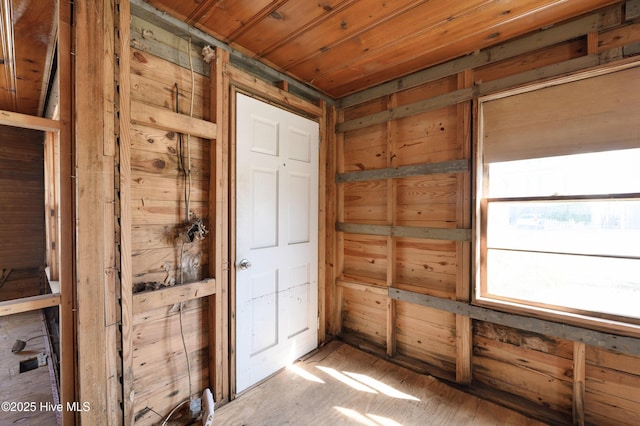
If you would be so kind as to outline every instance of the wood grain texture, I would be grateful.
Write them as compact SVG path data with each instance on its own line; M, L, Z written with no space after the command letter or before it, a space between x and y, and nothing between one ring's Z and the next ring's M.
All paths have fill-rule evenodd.
M233 402L216 410L216 421L229 425L254 424L325 424L329 423L349 425L364 424L388 424L421 425L426 422L435 424L514 425L536 425L541 424L519 414L451 388L429 376L419 374L370 355L344 344L334 341L290 367L277 373L273 378L248 391ZM289 401L297 401L294 406Z

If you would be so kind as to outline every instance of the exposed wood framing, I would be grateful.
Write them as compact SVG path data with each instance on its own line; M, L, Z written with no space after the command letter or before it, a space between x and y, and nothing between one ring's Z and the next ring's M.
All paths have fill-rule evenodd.
M336 231L358 234L414 238L457 241L469 241L471 237L471 229L439 228L388 225L377 225L350 223L338 222L336 225Z
M461 160L456 160L436 163L413 165L394 167L389 167L382 169L368 170L342 173L336 174L335 179L337 183L355 182L382 179L387 179L434 174L460 173L469 171L469 159L463 159Z
M437 80L444 77L450 76L462 71L486 65L517 56L525 52L546 47L582 36L594 31L598 31L614 25L603 18L603 13L594 13L562 25L555 26L532 35L473 53L473 54L438 65L357 93L343 98L339 101L339 107L344 108L368 101L397 91L412 88L428 82Z
M396 310L395 301L387 297L386 310L386 348L388 356L393 356L396 352ZM389 226L394 226L397 221L397 181L390 176L386 180L386 190L387 194L386 201L386 221ZM386 285L391 288L396 279L396 256L397 240L392 235L388 235L386 243L387 245L387 258ZM386 163L387 168L393 167L396 154L397 121L390 121L386 123L386 150L387 154ZM396 107L398 101L397 94L390 94L387 100L387 108L392 109Z
M456 382L468 384L472 382L472 359L473 343L472 320L468 317L456 315ZM456 257L457 261L456 280L456 300L466 302L471 301L471 243L467 241L456 242ZM457 190L456 227L466 229L471 228L471 187L470 170L457 175L458 183ZM470 161L471 155L471 102L458 104L456 113L457 119L457 138L462 150L462 157ZM470 87L473 83L473 71L468 70L458 74L458 88Z
M104 157L104 103L95 101L103 99L104 53L103 13L104 1L93 2L82 1L74 3L75 23L75 76L93 76L93 78L77 80L75 94L76 144L77 214L84 219L77 224L76 262L77 280L77 301L78 341L78 399L91 402L92 411L77 412L77 422L89 424L101 424L104 414L109 412L107 397L109 391L107 387L109 375L106 346L109 342L105 325L106 305L105 282L105 241L112 240L113 229L105 229L105 214L103 205L113 187L113 157Z
M119 183L120 217L120 285L121 299L122 378L123 400L123 415L125 424L132 424L134 419L134 401L133 344L133 327L134 323L133 308L134 304L133 295L132 244L131 231L132 227L131 164L131 114L132 108L130 96L131 91L130 72L130 46L129 42L130 22L130 13L129 2L125 1L120 3L118 20L119 34L119 72L118 76L119 86L119 150L120 164L119 171L120 179Z
M137 101L131 101L131 122L137 123L160 129L173 131L207 139L215 139L217 135L217 127L215 123L209 121L191 117L187 115L173 112L166 109L153 106Z
M228 52L232 63L236 64L241 68L249 70L262 78L272 84L279 81L286 81L289 85L291 91L304 97L311 100L323 100L331 105L335 102L330 98L316 90L252 58L207 34L202 31L191 26L180 20L159 11L155 8L142 0L131 0L131 8L133 14L163 28L169 28L176 34L180 34L184 37L191 36L194 43L202 45L208 45Z
M319 211L318 222L318 315L318 343L324 342L326 338L326 329L327 293L326 289L327 281L326 277L327 271L327 247L328 229L332 229L326 227L329 203L327 199L327 187L329 179L327 173L327 163L329 160L329 144L332 144L332 128L327 127L328 117L328 107L324 101L320 101L320 105L322 111L319 122L319 143L318 194L318 207Z
M211 65L210 75L211 79L210 108L212 119L215 113L217 128L215 147L210 147L211 164L215 166L215 172L210 173L210 215L215 212L213 236L209 241L216 246L210 248L210 253L214 253L213 260L209 265L210 271L216 279L216 295L209 298L209 316L210 320L209 335L209 342L214 342L215 348L209 348L209 364L210 384L212 388L216 402L229 401L229 305L230 301L229 294L229 207L227 201L229 197L229 119L230 91L229 82L224 70L229 61L228 52L217 49L215 61Z
M585 387L586 365L586 347L585 343L578 342L574 342L573 349L573 411L573 424L577 426L584 426L585 422Z
M58 232L59 278L61 291L60 310L60 396L63 404L79 400L76 392L77 376L77 332L75 312L76 300L76 292L74 264L74 246L75 224L74 195L75 181L73 177L74 151L72 142L74 135L72 122L74 115L74 107L72 99L73 73L71 54L72 38L72 4L65 2L58 2L58 70L59 116L60 128L58 136L59 150L59 225ZM64 425L73 424L74 412L63 410L62 419Z
M61 300L60 294L47 294L45 295L40 295L0 302L0 317L3 316L45 308L59 305Z
M320 106L313 104L286 91L263 81L253 75L226 62L223 69L229 80L233 81L235 86L241 88L245 88L251 91L257 91L262 94L268 96L268 98L276 99L280 104L314 117L318 117L322 114L322 110Z
M338 124L337 132L345 132L363 128L388 121L406 117L471 100L475 97L485 95L523 84L536 82L547 78L559 76L587 68L599 65L601 60L598 55L589 55L536 69L526 72L485 83L478 84L472 88L465 88L428 99L419 101Z
M521 330L529 331L585 344L597 347L634 355L640 355L640 339L631 337L616 335L531 317L492 310L462 302L450 300L398 289L389 289L389 296L395 299L417 304L469 317L473 319L503 325Z
M42 131L56 131L60 130L60 121L55 120L8 111L0 110L0 125L6 125Z
M158 290L138 293L134 294L132 299L133 305L132 311L134 315L161 307L181 303L215 294L216 286L216 279L208 279L200 282L173 286Z
M137 49L147 52L187 69L192 65L195 72L205 76L210 76L210 66L201 60L201 47L192 43L190 52L191 58L191 64L187 55L188 45L188 39L179 38L176 34L145 21L134 14L131 18L131 47Z

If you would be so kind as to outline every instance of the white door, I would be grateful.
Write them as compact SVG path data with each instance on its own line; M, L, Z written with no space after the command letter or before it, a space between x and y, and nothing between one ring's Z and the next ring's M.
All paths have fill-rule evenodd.
M317 347L318 173L318 153L319 127L317 123L242 94L238 94L236 116L236 334L236 393L242 391L292 362Z

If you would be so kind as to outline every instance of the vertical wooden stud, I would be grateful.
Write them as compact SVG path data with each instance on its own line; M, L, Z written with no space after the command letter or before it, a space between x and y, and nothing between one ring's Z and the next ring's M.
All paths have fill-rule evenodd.
M320 343L326 340L326 305L327 301L326 292L326 251L328 231L326 226L327 210L327 161L329 138L329 132L327 127L328 115L328 108L326 102L321 101L322 114L319 119L319 124L320 133L319 138L320 142L319 147L318 206L319 210L318 225L318 300L318 342Z
M395 300L391 298L387 297L386 305L386 343L387 355L391 356L395 355L396 349L396 321ZM387 189L387 204L386 219L388 225L392 226L396 224L397 200L397 185L395 179L387 179L386 183ZM387 287L393 287L396 275L396 238L392 236L387 236L387 260L386 283ZM386 148L387 154L386 167L390 168L394 167L396 130L397 124L396 120L389 120L386 126ZM388 96L387 105L387 109L391 110L397 107L397 94L395 93Z
M573 377L574 381L573 386L573 424L577 426L584 426L585 422L585 414L584 410L585 396L586 357L586 344L579 342L574 342L573 361Z
M216 169L211 171L210 178L209 210L214 222L213 231L210 240L210 253L215 253L214 260L209 262L210 272L216 279L216 294L209 298L209 365L210 383L216 402L229 401L229 355L229 244L229 211L227 202L229 195L229 85L224 69L229 62L229 53L217 48L215 61L211 63L210 74L211 83L210 104L211 118L215 118L217 125L216 139L210 149L210 165Z
M58 5L58 44L59 108L60 130L58 134L59 158L59 201L58 224L59 278L61 288L60 321L60 393L61 403L65 405L78 399L76 392L77 373L76 352L76 326L74 310L75 303L74 245L75 224L74 193L75 180L71 177L74 161L72 116L73 117L72 87L71 34L72 10L70 2L60 1ZM75 414L63 409L61 422L65 425L74 424Z
M335 288L336 270L336 238L335 223L337 218L336 213L336 185L335 181L336 165L336 136L335 132L336 114L336 109L332 106L326 106L327 110L325 113L325 121L327 141L324 163L321 163L321 167L325 166L325 191L326 195L325 236L326 240L325 259L325 330L332 334L336 328L335 323L337 307L335 301L336 286Z
M343 274L344 268L344 232L336 232L335 255L335 267L333 284L336 296L335 303L335 316L333 332L334 335L339 335L342 330L343 292L342 288L336 286L337 279ZM339 133L336 135L335 164L335 169L336 173L344 172L344 133ZM336 184L336 216L337 222L344 222L344 184ZM336 119L336 123L344 122L344 111L338 111Z
M128 0L119 3L119 106L119 123L120 141L119 145L120 165L120 264L122 343L122 360L124 424L133 424L134 418L134 404L135 396L133 378L133 291L131 230L132 226L131 208L132 204L131 193L131 125L130 121L131 109L130 94L131 90L130 81L130 6Z
M472 320L468 317L456 315L456 381L460 383L470 383L472 379ZM470 242L456 242L457 269L456 274L456 300L466 302L470 301L471 284L470 269L471 251ZM457 189L457 215L456 224L457 228L467 229L471 227L471 191L470 170L457 175L458 182ZM458 143L461 147L461 157L470 160L471 156L471 106L469 101L457 105L457 133ZM469 87L473 84L473 72L469 70L458 74L458 89Z

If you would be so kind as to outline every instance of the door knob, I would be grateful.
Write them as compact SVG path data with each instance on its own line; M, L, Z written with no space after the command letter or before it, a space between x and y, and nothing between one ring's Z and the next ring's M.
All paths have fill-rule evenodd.
M252 266L250 262L246 259L241 259L237 266L239 270L246 270L250 268Z

